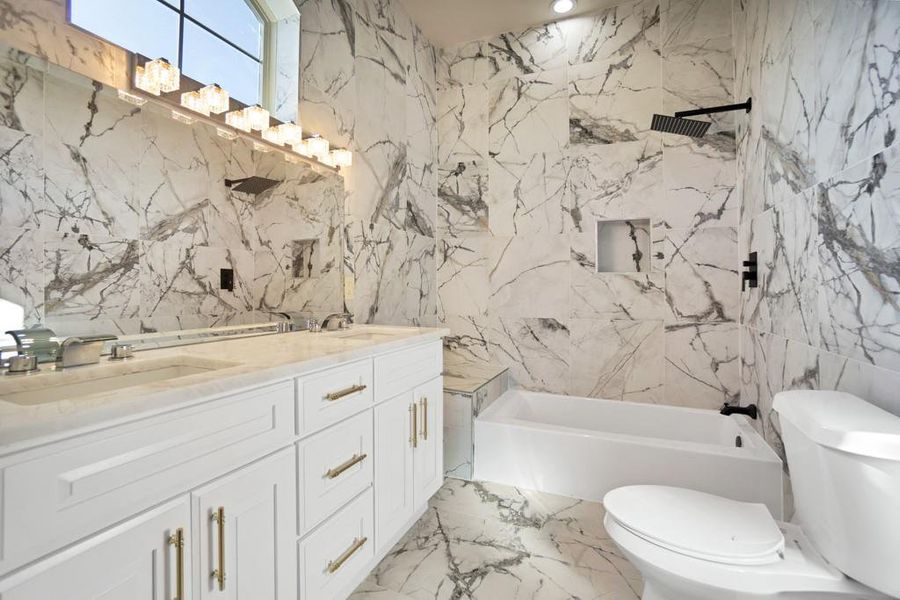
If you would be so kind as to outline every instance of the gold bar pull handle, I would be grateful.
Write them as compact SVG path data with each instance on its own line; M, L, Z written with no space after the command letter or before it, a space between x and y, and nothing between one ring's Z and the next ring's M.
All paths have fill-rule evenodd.
M410 439L410 443L413 448L417 447L418 440L417 431L417 406L414 401L409 408L410 414L411 430Z
M365 460L368 455L364 453L360 455L355 454L349 459L336 467L329 469L326 473L326 477L333 480L349 469Z
M329 562L326 569L328 573L333 573L340 569L347 560L355 553L367 543L367 537L363 537L361 538L356 538L351 546L335 560Z
M224 507L219 507L211 516L211 520L217 524L218 528L217 550L218 554L218 568L211 573L211 577L215 579L220 591L224 591L226 579L225 562L225 524L226 520Z
M174 600L185 600L185 582L184 529L179 527L168 539L168 544L174 547L176 556L175 563L176 594Z
M334 401L339 400L347 396L349 396L365 390L367 386L363 384L359 384L334 392L329 393L324 396L327 401Z
M427 441L428 439L428 398L423 396L422 402L422 430L423 439Z

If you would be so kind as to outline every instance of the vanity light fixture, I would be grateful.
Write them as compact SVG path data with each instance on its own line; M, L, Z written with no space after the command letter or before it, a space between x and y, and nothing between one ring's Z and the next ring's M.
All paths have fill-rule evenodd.
M285 141L284 139L282 130L277 126L267 128L262 131L262 135L263 139L272 143L279 146L284 145Z
M327 157L329 157L330 144L327 140L317 135L316 135L306 140L306 142L308 151L310 155L319 159L324 162Z
M250 132L251 128L250 121L245 109L233 111L227 113L225 119L227 125L244 132Z
M163 92L174 92L178 90L180 86L180 70L176 67L172 65L165 59L161 58L148 62L141 66L135 67L135 87L154 95L158 96Z
M571 12L575 8L576 4L576 0L554 0L551 4L551 8L555 14L565 14Z
M295 153L306 157L310 157L312 156L309 149L308 140L302 140L298 143L290 145Z
M261 131L265 130L269 128L270 112L258 105L253 105L244 109L251 129Z
M217 84L210 84L200 89L199 94L209 111L214 114L220 114L228 111L230 104L230 98L229 93L222 88Z
M336 149L331 151L331 161L334 166L339 167L348 167L352 166L353 162L352 160L353 156L351 151L344 149Z
M118 96L120 100L124 101L139 107L144 105L148 101L142 97L120 89L118 92Z
M210 108L200 92L201 91L192 91L190 92L186 92L181 95L181 105L188 109L208 117L210 114Z

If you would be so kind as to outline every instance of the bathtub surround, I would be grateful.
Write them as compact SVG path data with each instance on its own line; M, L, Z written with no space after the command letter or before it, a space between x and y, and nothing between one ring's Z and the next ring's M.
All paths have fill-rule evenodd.
M762 410L761 426L771 444L781 449L779 425L771 409L773 394L786 389L835 389L853 393L898 415L900 410L895 391L900 385L900 271L900 147L897 135L900 125L900 3L883 0L790 0L786 1L738 0L733 5L737 68L736 97L754 96L754 108L749 120L738 122L738 167L741 204L741 255L757 250L760 263L760 287L743 294L741 324L742 402L757 402Z
M727 2L632 0L601 12L444 50L438 65L439 198L438 203L438 317L454 334L445 342L456 358L491 361L509 368L513 381L530 389L616 399L713 408L738 399L740 386L738 330L739 286L734 130L735 114L715 115L710 133L699 141L650 132L651 114L732 103L734 74L730 7ZM602 240L608 251L597 256L597 222L650 223L649 231L624 229L621 241Z

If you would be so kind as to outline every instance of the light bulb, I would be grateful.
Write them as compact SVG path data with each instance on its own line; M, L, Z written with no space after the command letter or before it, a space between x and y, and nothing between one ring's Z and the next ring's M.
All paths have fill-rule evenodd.
M352 166L352 152L345 149L337 149L331 151L331 158L334 165L338 167L348 167Z
M246 132L251 132L251 127L250 122L245 110L236 110L226 114L226 124L236 129Z
M554 12L558 14L564 14L569 12L574 9L576 4L576 0L555 0L551 3L551 7Z
M214 114L220 114L229 110L230 100L228 92L216 84L210 84L200 89L199 93L206 105L209 111Z
M269 127L270 113L265 109L258 105L246 107L244 110L248 118L251 129L262 131Z
M208 117L210 113L209 106L199 91L184 92L181 97L181 105L193 111Z
M318 136L315 136L306 140L308 150L310 155L314 156L322 160L329 155L330 143L326 140Z

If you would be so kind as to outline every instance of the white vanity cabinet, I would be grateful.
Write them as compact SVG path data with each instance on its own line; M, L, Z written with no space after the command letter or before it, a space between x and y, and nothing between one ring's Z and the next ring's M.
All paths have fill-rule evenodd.
M297 593L296 563L294 557L296 518L295 503L294 451L289 448L213 482L192 493L193 560L195 599L257 600L263 598L275 600L295 600Z
M0 600L60 600L74 598L81 600L186 600L191 597L190 543L190 506L187 496L145 513L77 545L67 549L35 566L0 580Z
M0 600L301 600L344 600L423 511L442 481L442 363L440 339L434 339L389 352L354 353L326 368L272 380L224 396L197 399L162 413L101 426L60 440L38 444L0 456Z

